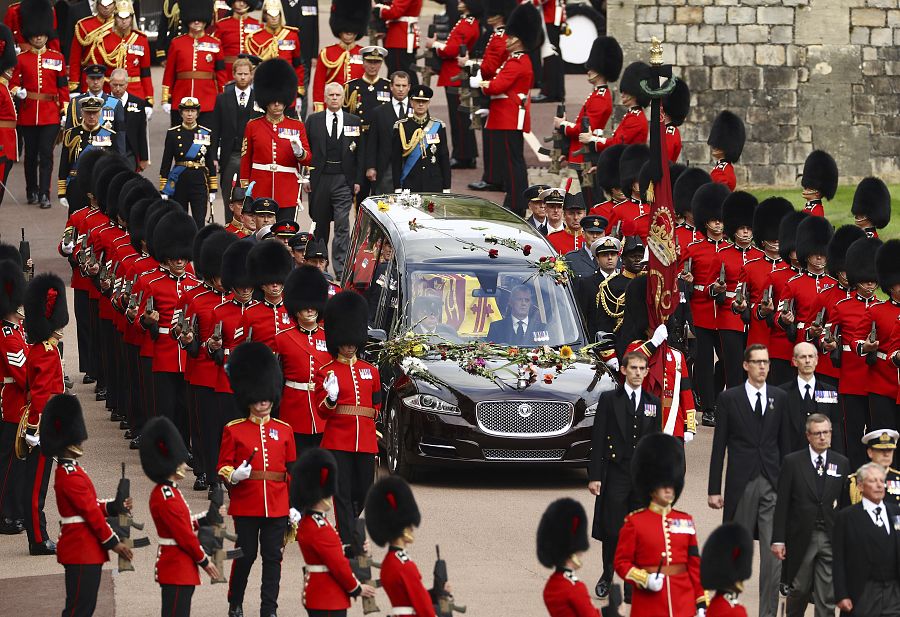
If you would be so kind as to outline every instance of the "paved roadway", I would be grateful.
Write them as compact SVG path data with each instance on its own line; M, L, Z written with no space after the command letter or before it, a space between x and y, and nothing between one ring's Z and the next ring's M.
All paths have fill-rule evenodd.
M441 545L458 603L469 605L468 615L497 617L545 615L541 593L548 572L536 560L534 542L538 519L548 502L567 495L579 499L591 514L594 500L586 491L586 476L579 470L515 468L438 471L414 488L424 520L411 552L430 588L435 543ZM146 530L156 543L147 505L151 484L142 473L136 451L127 450L127 442L88 388L79 382L74 320L67 330L66 359L86 414L89 436L82 461L102 497L113 497L119 474L119 462L125 461L132 483L136 519L148 523ZM58 615L63 601L62 567L51 557L28 557L25 536L0 536L0 593L3 599L0 615ZM38 271L54 271L67 279L69 267L55 251L67 214L56 204L48 211L25 205L22 169L18 165L11 175L10 190L0 211L0 232L5 242L18 241L19 227L25 227ZM158 614L159 590L153 578L154 547L136 551L135 572L118 575L108 563L102 587L103 601L96 615L130 617ZM713 431L704 428L688 449L688 480L678 506L696 516L701 542L720 521L720 514L707 509L705 497L708 459ZM302 562L296 544L285 550L280 601L280 615L306 615L301 606ZM206 580L194 595L193 615L202 617L226 614L225 585L211 586ZM166 125L166 116L158 106L151 122L152 165L147 176L155 181ZM580 574L592 589L600 571L600 545L593 543ZM549 134L555 105L535 105L533 125L539 137ZM568 76L569 108L573 114L589 90L581 76ZM257 614L260 565L256 563L244 606L247 615ZM59 530L52 481L45 508L51 537ZM206 509L205 493L194 493L187 482L183 492L196 513ZM467 183L477 179L481 172L469 171L454 174L453 190L465 192ZM749 582L744 599L751 615L756 613L756 580ZM445 95L438 92L432 109L435 117L446 118ZM384 615L389 604L382 590L377 599ZM324 42L330 42L330 32L323 17L321 30ZM158 88L162 70L154 69L153 76ZM502 194L484 194L493 201L502 201ZM526 153L530 166L538 163L533 153ZM350 614L362 615L361 609L355 605ZM216 220L224 216L219 203ZM309 221L304 213L303 227L308 228Z

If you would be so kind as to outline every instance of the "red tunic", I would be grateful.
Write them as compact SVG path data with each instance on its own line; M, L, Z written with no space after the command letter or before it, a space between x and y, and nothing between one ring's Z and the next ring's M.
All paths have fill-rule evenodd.
M395 0L380 10L379 16L386 22L387 31L382 45L387 49L400 49L410 54L419 48L419 37L418 20L422 7L422 0Z
M350 607L349 596L361 590L360 582L356 579L344 554L341 538L322 512L307 510L302 517L297 530L297 542L308 570L304 579L303 604L307 609L325 611L340 611ZM313 571L308 571L311 565Z
M713 182L724 184L731 190L734 191L736 184L736 179L733 165L727 161L719 161L710 172L710 175Z
M282 301L276 305L264 300L265 301L255 303L244 311L239 324L240 334L235 333L233 345L235 347L245 341L252 327L251 341L262 342L275 352L275 338L278 333L293 326L293 323Z
M229 514L233 516L249 516L273 518L287 516L289 509L289 484L288 467L296 458L295 444L292 431L289 425L277 419L269 417L261 420L252 416L228 423L224 428L218 463L218 473L225 481L230 493ZM254 449L258 449L250 464L253 473L270 473L275 476L281 475L281 479L249 478L233 486L230 482L231 473L244 461L248 460Z
M230 299L230 294L219 292L204 284L201 291L193 297L185 309L185 321L189 324L196 314L197 337L195 340L199 342L199 349L196 357L188 354L187 358L188 376L188 383L199 386L210 388L215 388L217 384L219 368L207 352L205 343L211 336L215 328L217 321L214 316L215 308Z
M757 310L763 294L768 284L769 275L782 263L780 258L773 260L764 254L760 258L749 261L742 268L738 279L738 283L746 283L748 307L750 311L750 325L749 323L747 345L758 344L767 345L769 340L769 326L766 320L760 320Z
M114 68L125 68L128 73L128 84L127 89L130 94L145 99L152 107L154 90L151 75L151 49L148 37L142 32L133 30L120 34L111 28L96 45L92 47L87 56L87 64L97 63L107 67L107 78L104 90L109 93L109 78ZM203 70L203 68L179 70ZM72 85L70 80L70 89Z
M871 393L881 395L896 400L900 391L898 391L898 368L889 360L890 348L890 339L894 326L900 318L900 306L892 300L872 304L868 309L864 321L871 328L872 321L876 324L877 338L879 342L875 365L870 368L868 384Z
M793 349L794 343L788 341L784 331L777 325L774 314L768 317L766 321L769 325L769 341L767 345L770 357L790 361L793 355ZM781 299L788 281L800 272L796 269L783 263L779 267L772 271L768 276L765 288L772 287L772 299L776 314L779 309Z
M462 70L456 62L460 48L463 44L471 54L480 35L479 23L474 16L466 15L460 18L451 30L445 43L436 42L434 48L436 55L442 60L437 86L460 86L461 81L451 79L460 74Z
M682 148L682 140L679 128L675 126L669 125L666 127L665 148L668 161L673 163L678 161Z
M491 97L490 110L486 127L490 130L515 130L527 132L531 131L530 122L530 93L533 77L533 70L530 58L523 52L513 52L500 67L492 79L487 80L487 85L481 89L484 94Z
M717 254L719 250L731 244L726 240L713 241L705 237L688 246L686 253L682 257L682 262L689 258L692 258L693 290L690 300L692 314L695 326L715 330L717 323L716 315L717 309L714 299L710 294L710 285L718 278L721 264Z
M566 19L565 4L565 0L532 0L533 4L539 8L542 12L545 24L560 26Z
M548 235L547 239L559 255L564 255L571 251L580 249L585 243L583 232L579 229L577 233L572 233L567 227L562 230Z
M246 38L261 30L263 26L260 21L248 15L240 16L235 14L216 21L214 35L221 41L224 58L226 75L231 80L233 65L239 55L247 53Z
M726 330L744 332L746 327L740 315L729 309L734 300L744 265L753 260L764 256L764 252L752 245L743 249L734 244L729 244L717 250L720 266L725 263L725 275L726 289L724 303L717 306L716 317L718 330Z
M265 26L245 39L248 53L264 60L275 58L280 58L286 61L294 67L298 80L297 97L305 95L304 81L305 71L302 59L300 42L298 30L294 27L284 26L274 33Z
M838 283L835 279L826 274L814 275L804 271L789 279L779 297L782 302L790 300L794 300L794 324L796 328L796 337L793 344L809 340L806 333L807 329L811 326L816 316L816 297ZM776 323L784 329L779 320L781 311L779 309L776 313Z
M40 51L30 50L21 52L9 83L14 94L20 87L27 91L27 97L20 102L18 122L19 126L40 126L60 123L60 118L69 99L65 69L65 59L60 52L44 47Z
M587 117L592 131L605 129L613 110L612 96L606 83L595 87L590 93L579 111L578 115L573 123L567 123L564 129L564 133L569 139L569 150L568 161L573 164L583 163L584 155L577 152L583 147L577 138L581 132L582 118Z
M280 418L291 426L295 433L308 434L322 433L325 429L325 421L319 412L314 393L314 382L316 371L333 360L326 347L324 329L318 328L310 332L299 327L291 327L278 333L275 337L274 350L280 360L285 381L280 408Z
M747 617L747 613L745 608L740 602L738 598L739 594L727 592L723 594L717 592L712 600L706 613L706 617Z
M170 103L176 108L182 99L189 96L199 99L201 106L201 112L212 112L217 97L230 77L225 73L224 58L221 42L217 38L207 35L197 39L187 34L176 37L170 44L167 54L167 59L162 82L162 103Z
M239 238L243 238L249 236L250 232L242 224L238 223L233 219L229 224L225 226L225 231L226 231L235 235Z
M683 439L685 432L696 433L696 412L688 364L682 352L670 347L666 344L657 348L648 340L635 340L627 346L626 353L636 351L641 353L650 360L656 354L654 362L663 361L661 374L662 382L658 382L653 376L653 370L644 383L649 392L661 399L663 412L662 421L663 432Z
M197 566L204 567L208 564L208 558L203 550L195 533L198 527L182 494L175 484L168 482L155 485L151 493L149 503L150 512L159 537L159 544L155 566L155 580L161 585L200 585L200 579Z
M692 617L696 614L698 602L705 605L706 597L700 582L700 557L694 521L688 513L669 509L665 512L652 503L649 508L637 510L626 517L620 533L614 561L616 573L624 580L633 584L632 610L635 615L667 615L671 617ZM659 566L661 556L664 556L663 567L683 566L686 571L676 574L666 574L661 591L653 592L638 584L646 573L654 573Z
M676 225L675 232L676 241L678 254L680 259L684 255L687 248L691 243L702 239L704 235L697 231L695 227L686 223L681 223Z
M213 317L215 324L222 323L222 352L221 357L224 363L218 366L217 377L216 392L231 393L230 381L224 370L224 366L231 351L235 346L235 339L239 337L243 338L243 329L240 324L244 312L256 303L253 299L247 304L243 304L232 298L232 299L214 308Z
M824 217L825 215L824 207L821 200L811 200L806 202L803 211L808 213L813 216L817 216Z
M33 425L39 425L42 411L48 400L55 395L64 393L65 389L62 362L58 348L58 342L54 337L46 341L32 344L27 352L25 363L27 390L31 403L28 422Z
M823 307L825 310L825 317L824 324L830 327L829 322L834 311L834 307L837 302L846 298L849 294L848 290L837 284L828 288L816 296L813 313L815 316ZM835 367L832 362L830 353L824 353L819 347L819 360L816 369L816 373L832 377L836 382L840 376L840 368Z
M28 349L24 331L20 324L3 320L0 335L0 379L2 379L2 388L0 388L0 407L3 421L17 424L21 420L22 410L26 402L25 396L26 384L26 370L25 366Z
M96 15L92 15L81 19L76 23L69 55L70 64L69 69L69 88L70 92L86 91L86 82L82 74L82 68L91 63L88 56L94 43L102 37L104 33L110 31L114 22L113 16L105 20Z
M300 185L300 167L309 164L312 159L307 135L304 124L299 120L287 117L277 124L273 124L264 116L249 121L245 129L240 168L241 187L246 188L251 181L256 183L253 190L255 196L273 198L281 208L295 207L301 202ZM304 151L302 158L298 159L293 152L291 140L299 139Z
M16 161L19 159L17 131L15 127L18 121L17 112L8 85L4 80L0 79L0 124L4 125L0 127L0 159L5 158L11 161Z
M622 222L621 229L622 236L626 237L630 235L640 235L637 219L645 215L649 214L649 205L643 203L639 200L634 198L629 198L621 202L614 205L610 215L608 230L612 231L620 221Z
M325 449L374 454L378 452L375 424L375 419L353 415L343 415L335 413L336 409L342 406L349 406L373 408L377 416L381 406L381 383L378 369L366 361L355 359L350 362L336 360L326 364L318 369L315 375L315 394L319 414L326 419L326 427L321 447ZM326 376L332 371L337 378L339 386L338 399L335 406L329 406L323 383Z
M60 533L57 543L57 562L64 565L85 564L102 564L108 561L108 551L120 541L106 520L107 514L106 503L98 500L94 486L84 469L73 459L60 459L54 475L54 487L58 509L62 522Z
M611 200L607 200L597 204L590 208L589 213L591 215L595 215L603 217L608 222L612 215L612 211L616 204Z
M325 47L320 50L313 80L313 112L324 111L324 92L326 84L334 82L345 85L354 79L360 78L364 75L363 60L361 54L362 47L356 44L349 50L339 42Z
M871 327L871 320L866 321L867 309L878 301L874 298L864 299L856 293L835 304L834 316L831 321L839 327L840 341L842 345L841 364L841 378L838 383L838 390L841 395L848 395L867 396L871 387L870 369L866 362L865 358L857 353L859 345L868 337Z
M80 250L81 243L90 227L95 216L100 211L96 208L82 207L70 214L66 224L66 230L73 229L73 237L74 247L71 255L66 255L62 250L63 238L61 238L57 248L60 255L68 258L72 269L71 288L86 291L91 284L82 272L77 261L77 256Z
M21 4L18 0L9 4L4 19L4 23L9 27L13 34L16 45L24 51L32 48L27 40L25 40L21 30ZM47 46L56 51L61 51L58 38L55 35L48 41ZM58 30L58 24L55 11L53 13L53 28L54 32Z
M506 39L505 28L499 26L490 36L483 55L480 66L481 74L483 79L488 80L492 79L500 67L508 57L508 53L506 49Z
M435 617L436 613L429 592L423 585L421 575L416 565L405 551L395 546L391 546L382 563L380 580L389 598L392 608L396 610L402 607L411 608L415 611L411 614L417 617Z
M139 316L143 314L149 297L154 297L155 309L159 314L158 329L159 335L153 343L152 368L153 372L170 372L183 373L186 366L186 353L170 333L177 317L175 312L180 303L180 296L201 283L197 278L186 272L179 277L174 276L171 272L160 267L155 276L147 281L144 289L145 293L139 312Z
M548 612L551 617L600 617L600 610L594 606L587 588L583 582L579 580L570 569L558 569L549 578L543 590L543 599Z
M612 136L603 142L598 141L595 145L597 152L601 152L609 146L617 144L643 144L647 143L649 132L649 128L648 121L643 109L639 105L629 109L615 130Z

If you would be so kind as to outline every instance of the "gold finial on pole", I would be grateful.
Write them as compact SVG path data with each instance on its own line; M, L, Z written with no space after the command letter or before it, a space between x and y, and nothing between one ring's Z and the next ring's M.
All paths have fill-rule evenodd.
M663 48L660 41L655 37L651 37L650 60L650 66L659 66L663 65Z

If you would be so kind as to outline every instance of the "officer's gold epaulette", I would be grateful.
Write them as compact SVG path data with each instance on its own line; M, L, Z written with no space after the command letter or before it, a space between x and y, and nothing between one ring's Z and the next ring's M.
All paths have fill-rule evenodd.
M323 366L322 368L325 368L331 365L336 363L336 360L332 360L330 361L324 365Z
M635 514L636 514L648 509L646 507L642 507L642 508L637 509L629 513L627 516L631 516Z
M239 423L241 423L247 420L247 418L238 418L226 424L226 427L229 426L235 425Z
M271 418L271 421L281 424L288 427L290 427L292 426L284 421L283 421L278 418L273 418L275 417Z

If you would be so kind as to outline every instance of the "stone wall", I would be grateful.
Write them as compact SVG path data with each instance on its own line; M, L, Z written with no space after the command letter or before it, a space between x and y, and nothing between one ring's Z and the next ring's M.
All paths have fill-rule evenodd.
M748 139L737 170L739 185L795 185L807 153L816 148L831 152L838 164L843 184L874 173L889 182L900 182L900 0L608 0L607 29L622 45L627 63L637 59L647 61L651 36L662 40L666 59L685 78L693 93L693 107L687 123L682 128L684 147L681 161L705 166L710 160L706 139L710 122L719 111L728 108L744 118Z

